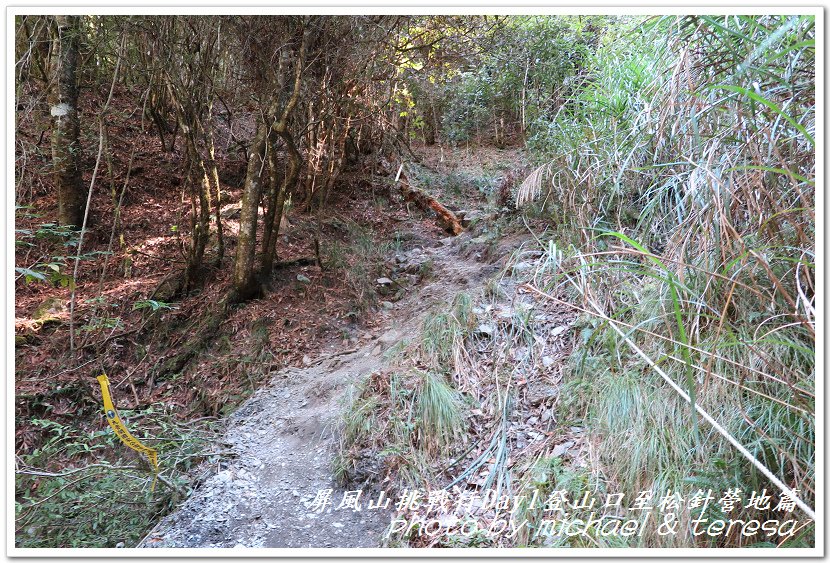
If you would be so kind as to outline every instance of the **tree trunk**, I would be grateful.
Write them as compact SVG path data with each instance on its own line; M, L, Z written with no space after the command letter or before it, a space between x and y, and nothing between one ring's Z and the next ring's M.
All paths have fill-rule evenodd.
M332 148L332 154L328 174L320 192L318 203L318 209L322 209L326 205L329 194L334 184L342 171L346 150L346 140L349 132L351 121L351 117L347 117L345 124L339 138Z
M272 128L268 136L267 157L269 172L269 181L267 193L265 200L265 214L263 220L263 239L260 272L261 277L265 280L271 275L280 221L285 200L285 177L281 180L279 176L279 163L277 157L278 136Z
M266 151L270 129L286 141L292 151L293 141L288 131L288 121L299 100L301 83L309 37L308 29L304 26L302 30L302 38L294 70L293 90L277 119L279 99L275 100L266 113L267 118L259 123L248 165L240 218L240 230L238 240L232 291L229 297L230 303L246 301L262 294L263 288L258 282L254 269L256 249L257 215L259 203L262 193L261 173L266 163ZM293 161L291 169L283 181L284 186L291 175L295 181L298 171L298 164ZM267 255L267 247L263 251Z
M262 121L258 124L256 135L249 156L240 214L240 228L237 245L234 269L233 286L230 298L231 303L246 301L256 296L260 290L254 274L258 207L262 191L262 180L260 175L265 165L265 160L267 129L266 123Z
M430 102L424 116L424 141L427 146L432 146L436 144L437 123L436 112L433 104Z
M215 150L215 142L212 128L208 127L208 138L210 159L209 164L212 177L216 189L215 206L215 218L217 233L217 256L215 262L216 268L220 267L224 256L225 249L224 236L221 213L221 189L217 164Z
M276 173L271 174L273 200L269 204L269 209L274 208L266 220L261 268L261 277L266 278L271 275L276 257L276 245L285 202L290 189L297 181L302 162L302 158L296 146L290 132L276 133L285 141L289 154L289 162L287 171L278 187ZM271 150L272 157L269 157L269 165L273 161L273 166L276 166L276 158L275 151ZM277 142L273 142L271 147L275 146Z
M191 245L188 255L185 275L184 292L188 292L197 286L196 280L201 279L200 273L202 268L205 249L208 241L209 233L211 198L211 182L206 165L196 145L195 132L191 129L189 134L188 141L191 163L191 169L196 171L192 182L193 190L191 197L192 206L191 221Z
M314 118L313 103L309 103L307 119L310 125L306 137L307 156L306 161L306 173L303 185L303 202L310 200L310 195L313 189L315 170L314 157L313 152L316 147L317 137L316 132L317 126L314 122Z
M302 162L302 158L296 146L288 127L289 120L299 101L301 81L308 41L308 31L304 28L297 61L295 62L293 90L280 116L276 115L276 107L269 113L270 119L274 123L269 143L269 163L271 167L270 179L271 185L270 190L269 215L265 225L264 240L260 274L263 279L270 277L276 254L276 242L283 209L288 189L296 183ZM282 138L286 145L289 155L289 167L277 189L276 162L276 137ZM280 64L284 69L288 64Z
M56 24L51 65L53 84L49 91L50 112L53 119L51 142L54 178L57 189L58 203L58 222L63 225L71 225L78 229L82 226L86 195L82 184L81 167L81 149L79 139L80 124L77 106L79 94L77 81L80 33L80 16L59 15L55 17Z

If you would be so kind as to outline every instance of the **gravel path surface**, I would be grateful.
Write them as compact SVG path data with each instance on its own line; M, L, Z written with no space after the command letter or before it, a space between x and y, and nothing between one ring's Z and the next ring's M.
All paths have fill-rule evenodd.
M377 500L377 493L365 490L360 500L361 511L340 506L346 492L334 482L331 465L338 445L336 426L348 387L382 366L385 351L403 338L412 338L431 305L451 299L457 291L477 288L500 268L482 261L483 242L466 234L434 242L422 237L410 250L393 257L400 277L417 270L426 261L431 261L432 277L409 289L407 295L383 313L386 325L353 348L310 360L305 369L290 368L277 372L269 384L259 390L230 417L224 441L233 454L222 470L206 479L176 511L163 519L138 547L268 547L377 547L390 521L391 510L369 509L369 500ZM320 496L331 490L331 505L324 504Z

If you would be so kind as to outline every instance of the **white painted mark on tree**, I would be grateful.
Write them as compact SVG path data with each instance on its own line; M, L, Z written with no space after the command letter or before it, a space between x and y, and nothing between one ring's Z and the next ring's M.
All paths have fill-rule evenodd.
M61 117L67 115L71 109L71 105L64 103L53 106L51 106L50 111L51 115L55 117Z

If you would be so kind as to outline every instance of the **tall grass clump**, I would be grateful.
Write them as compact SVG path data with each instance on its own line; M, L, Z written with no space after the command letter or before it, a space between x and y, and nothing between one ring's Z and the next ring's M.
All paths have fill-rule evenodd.
M558 263L559 271L536 283L542 289L566 287L585 314L582 344L572 360L566 384L578 393L565 403L571 416L585 417L598 437L600 459L609 481L629 495L648 488L656 491L741 488L746 494L766 488L778 502L780 489L696 412L662 376L661 371L767 469L812 508L815 502L815 17L784 15L742 16L634 18L606 32L578 91L548 120L539 120L530 143L543 164L518 188L517 205L544 199L559 242L571 244L569 256ZM708 540L679 535L670 541L689 544L736 545L753 542L752 538L730 537ZM807 526L805 536L784 545L809 544L813 528ZM752 508L728 516L753 516ZM763 518L788 517L773 510ZM653 537L654 546L670 540Z
M472 296L460 292L445 311L430 312L423 320L419 339L402 348L386 369L372 373L353 389L342 414L340 447L333 469L341 482L351 482L363 476L359 466L372 458L382 466L387 476L394 476L393 485L402 486L423 485L428 478L437 471L441 461L458 449L467 421L464 415L464 403L458 375L466 361L465 342L475 326Z

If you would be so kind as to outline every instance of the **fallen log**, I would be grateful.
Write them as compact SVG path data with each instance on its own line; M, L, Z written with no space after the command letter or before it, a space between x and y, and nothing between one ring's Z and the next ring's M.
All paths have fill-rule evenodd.
M455 235L459 235L464 229L458 217L451 211L435 199L422 190L412 185L409 181L404 171L404 165L401 163L395 182L399 184L399 188L405 200L413 202L425 211L431 210L435 212L437 222L444 230Z

